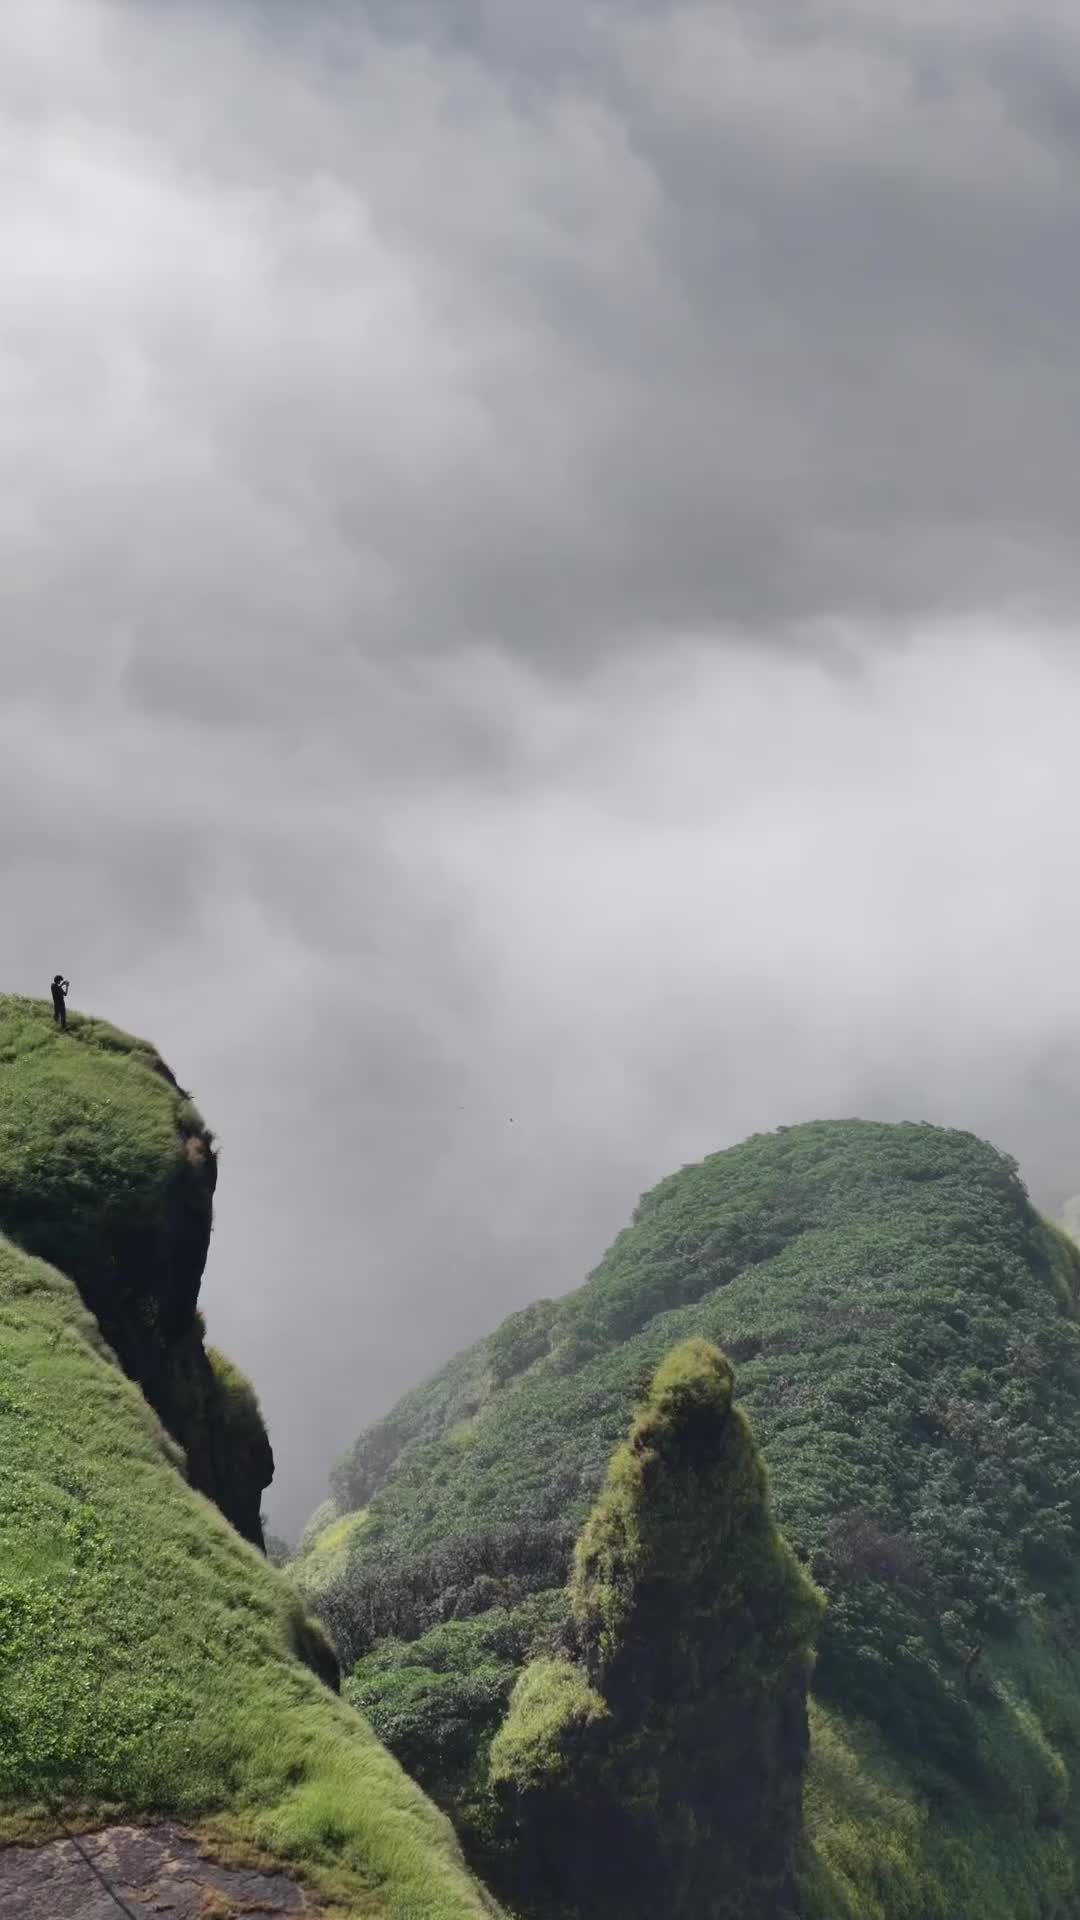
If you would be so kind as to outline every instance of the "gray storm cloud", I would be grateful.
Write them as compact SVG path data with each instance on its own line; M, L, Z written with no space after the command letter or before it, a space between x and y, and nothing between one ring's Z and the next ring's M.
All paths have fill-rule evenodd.
M223 1137L219 1219L205 1293L212 1332L258 1379L280 1459L272 1518L291 1532L321 1493L329 1460L407 1384L530 1296L578 1281L654 1178L753 1129L829 1112L937 1118L992 1134L1054 1207L1080 1185L1075 863L1080 352L1076 343L1080 24L1060 5L817 2L800 6L286 6L44 0L0 14L0 595L3 984L34 991L62 965L76 1001L154 1035Z

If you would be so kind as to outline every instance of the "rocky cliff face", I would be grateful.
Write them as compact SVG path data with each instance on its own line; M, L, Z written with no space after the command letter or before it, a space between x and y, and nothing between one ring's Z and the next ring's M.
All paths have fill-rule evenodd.
M118 1359L185 1453L189 1480L215 1502L244 1536L261 1547L260 1496L273 1477L273 1457L252 1390L228 1363L207 1353L197 1302L209 1245L217 1168L213 1138L186 1092L154 1049L110 1027L72 1014L66 1033L56 1033L44 1004L5 997L0 1000L0 1228L12 1241L69 1274Z

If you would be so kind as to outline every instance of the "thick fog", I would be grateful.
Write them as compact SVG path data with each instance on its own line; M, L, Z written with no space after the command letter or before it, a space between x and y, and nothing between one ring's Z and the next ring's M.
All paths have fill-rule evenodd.
M444 0L412 4L42 0L0 11L0 856L0 986L39 993L61 967L73 1001L155 1039L222 1138L217 1226L203 1295L212 1337L255 1376L279 1456L271 1523L293 1536L323 1492L331 1459L407 1385L529 1298L579 1281L654 1179L753 1130L824 1114L928 1118L982 1131L1017 1155L1038 1199L1056 1210L1080 1185L1080 248L1080 12L1059 0L807 0L801 4Z

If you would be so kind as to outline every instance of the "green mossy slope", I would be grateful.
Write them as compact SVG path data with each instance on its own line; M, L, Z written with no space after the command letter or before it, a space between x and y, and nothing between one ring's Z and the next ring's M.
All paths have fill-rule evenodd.
M300 1866L350 1913L408 1920L473 1920L491 1908L464 1871L452 1831L354 1713L321 1685L294 1652L304 1637L303 1615L291 1587L180 1477L172 1446L135 1385L123 1377L67 1278L9 1246L0 1248L0 1837L11 1839L44 1826L57 1802L73 1821L165 1815L199 1823L210 1841L250 1844Z
M348 1688L398 1750L424 1753L416 1773L445 1805L468 1805L492 1742L491 1715L477 1714L470 1749L455 1705L473 1681L464 1639L481 1665L532 1596L563 1597L573 1549L639 1393L669 1350L692 1337L716 1342L737 1365L738 1395L768 1466L775 1520L828 1600L815 1677L801 1897L813 1920L950 1920L961 1911L1014 1920L1080 1913L1080 1621L1076 1585L1080 1528L1080 1331L1075 1318L1080 1256L1068 1238L1038 1219L1012 1162L972 1136L933 1127L820 1122L756 1138L661 1182L582 1289L519 1314L405 1400L353 1449L334 1476L335 1514L363 1505L367 1519L349 1540L349 1568L323 1586L319 1604L353 1673ZM498 1667L503 1703L533 1649L526 1645ZM456 1725L459 1739L446 1755L422 1737ZM459 1631L457 1683L440 1639Z

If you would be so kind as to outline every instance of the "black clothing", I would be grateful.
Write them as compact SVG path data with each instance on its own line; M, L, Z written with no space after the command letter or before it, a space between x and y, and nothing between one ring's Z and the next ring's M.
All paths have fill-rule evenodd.
M51 984L55 1023L62 1029L66 1029L66 1000L67 984L58 976Z

